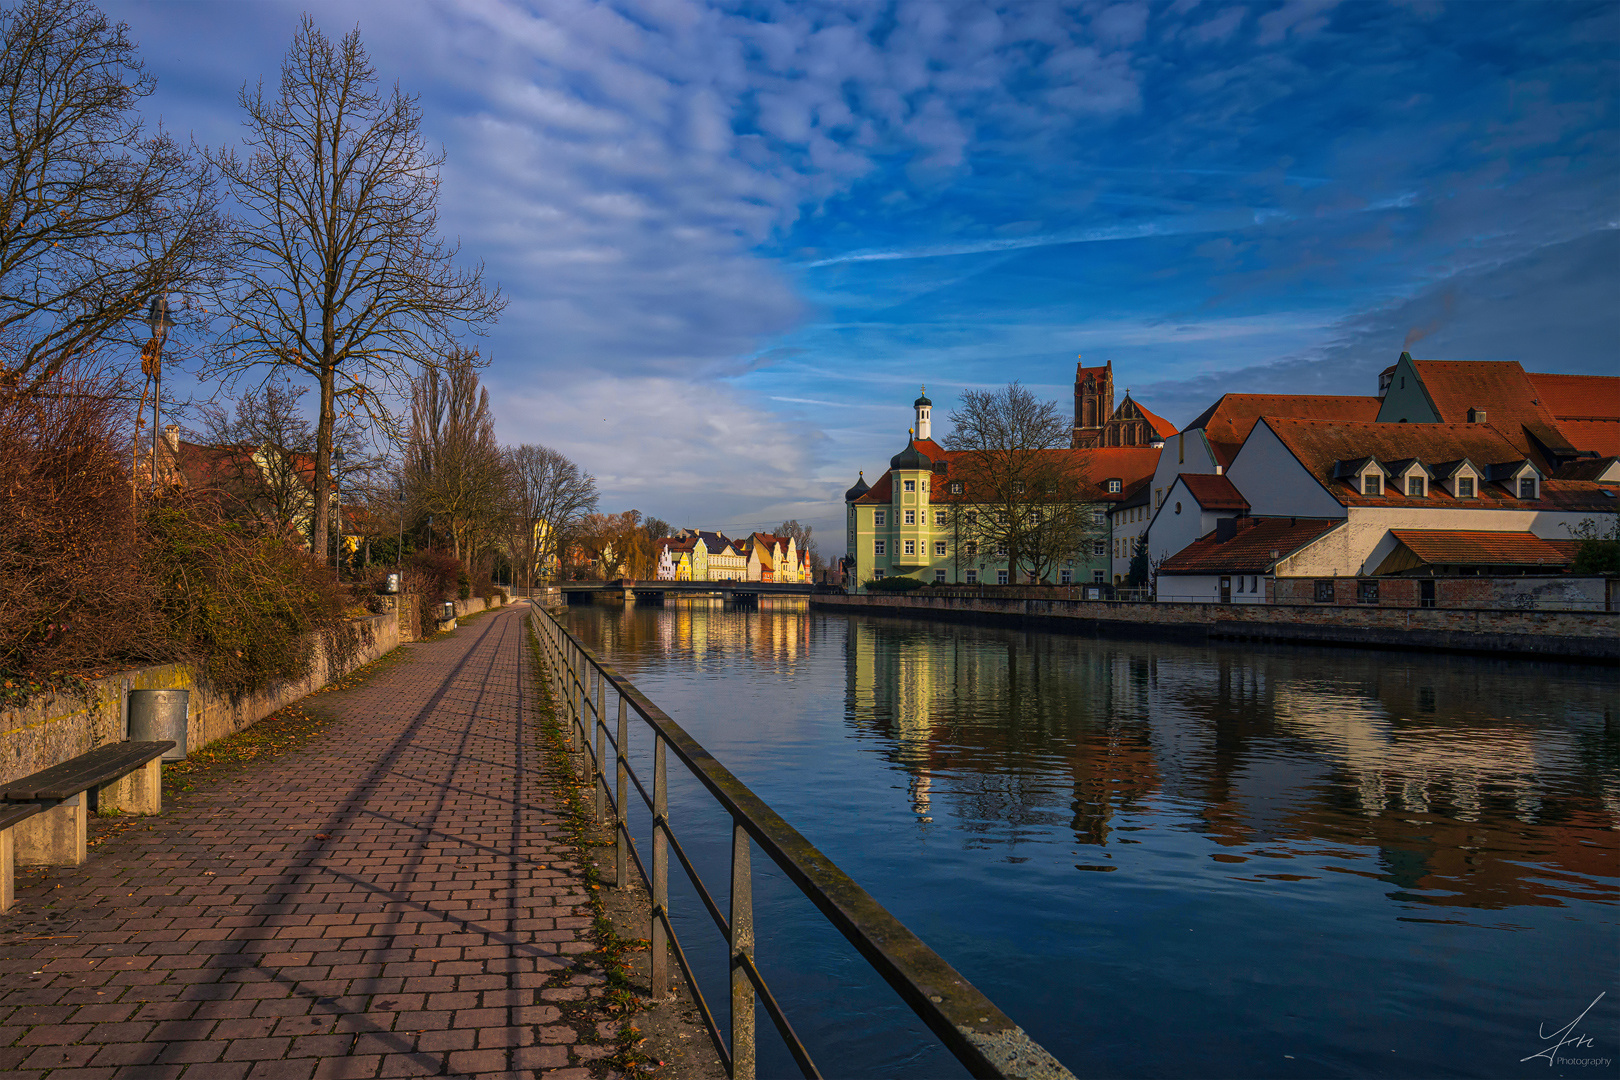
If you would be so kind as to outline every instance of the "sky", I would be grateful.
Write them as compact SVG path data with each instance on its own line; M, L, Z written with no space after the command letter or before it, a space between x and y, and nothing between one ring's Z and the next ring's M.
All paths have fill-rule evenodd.
M842 550L844 489L903 447L919 385L927 384L939 436L961 391L1021 381L1070 412L1075 362L1114 364L1115 384L1179 426L1226 392L1375 393L1377 373L1407 347L1421 359L1513 359L1536 371L1620 374L1620 3L1279 2L702 4L680 0L420 3L323 2L316 23L334 37L358 26L381 78L420 98L426 137L447 154L440 184L444 230L511 300L499 324L480 342L501 440L554 445L598 478L603 506L739 534L795 517L813 525L826 555ZM170 129L217 148L242 137L238 90L262 78L271 89L304 5L260 0L242 3L108 3L107 11L129 23L159 87L145 108Z

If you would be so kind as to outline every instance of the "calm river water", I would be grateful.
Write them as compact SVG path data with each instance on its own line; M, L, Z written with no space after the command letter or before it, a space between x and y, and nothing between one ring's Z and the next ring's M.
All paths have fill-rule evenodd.
M1559 1056L1620 1058L1620 678L1610 669L1411 654L1251 646L1205 648L811 612L799 601L768 601L755 611L684 599L662 607L576 606L569 623L793 824L1078 1075L1133 1077L1380 1077L1610 1075L1620 1066L1549 1064L1545 1035L1570 1024L1601 993ZM810 904L756 851L756 914L760 964L828 1077L957 1076L964 1072ZM671 757L672 823L725 906L730 826ZM724 946L675 867L672 897L709 1001L725 1012ZM761 1076L798 1075L761 1011ZM632 759L649 743L644 729L632 732ZM634 821L645 853L646 815Z

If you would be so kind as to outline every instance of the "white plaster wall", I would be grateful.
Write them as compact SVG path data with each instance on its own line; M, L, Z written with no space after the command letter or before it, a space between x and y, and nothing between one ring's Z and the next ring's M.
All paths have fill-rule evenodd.
M1203 511L1184 484L1177 479L1167 493L1163 505L1150 523L1149 540L1149 555L1151 560L1157 561L1179 552L1196 540L1214 530L1217 519L1231 514L1220 515ZM1178 501L1182 508L1179 514L1175 510Z
M1162 602L1220 602L1219 578L1213 576L1191 575L1168 575L1160 574L1156 599Z
M1150 500L1152 491L1168 491L1179 474L1215 474L1217 464L1201 429L1177 433L1167 439L1158 459L1153 479L1150 486ZM1155 503L1150 501L1150 511L1155 507Z
M1308 471L1263 421L1258 422L1234 460L1227 476L1249 502L1252 516L1327 518L1344 518L1347 510Z

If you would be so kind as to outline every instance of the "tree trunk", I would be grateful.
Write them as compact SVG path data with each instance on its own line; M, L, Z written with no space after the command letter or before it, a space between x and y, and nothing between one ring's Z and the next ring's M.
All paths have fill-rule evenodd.
M335 367L328 361L322 367L319 380L320 406L316 436L312 546L314 553L323 562L328 561L328 541L331 494L330 469L333 433L335 426Z

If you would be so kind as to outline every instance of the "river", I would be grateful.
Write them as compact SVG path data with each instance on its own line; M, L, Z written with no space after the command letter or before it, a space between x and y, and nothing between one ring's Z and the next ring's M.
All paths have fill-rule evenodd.
M1599 996L1561 1056L1619 1058L1620 1014L1620 681L1613 669L1428 654L1249 645L1201 647L810 611L803 601L766 600L755 610L699 599L654 606L576 605L567 622L764 799L1078 1075L1130 1077L1385 1077L1598 1075L1611 1069L1549 1064L1541 1035L1566 1026ZM759 964L828 1077L965 1076L909 1010L761 853L754 856ZM672 757L671 823L725 906L730 825ZM725 1018L724 946L675 866L670 881L682 939L697 958L704 992ZM799 1075L761 1011L760 1076ZM645 761L646 728L632 732L632 761ZM645 854L646 815L632 816Z

